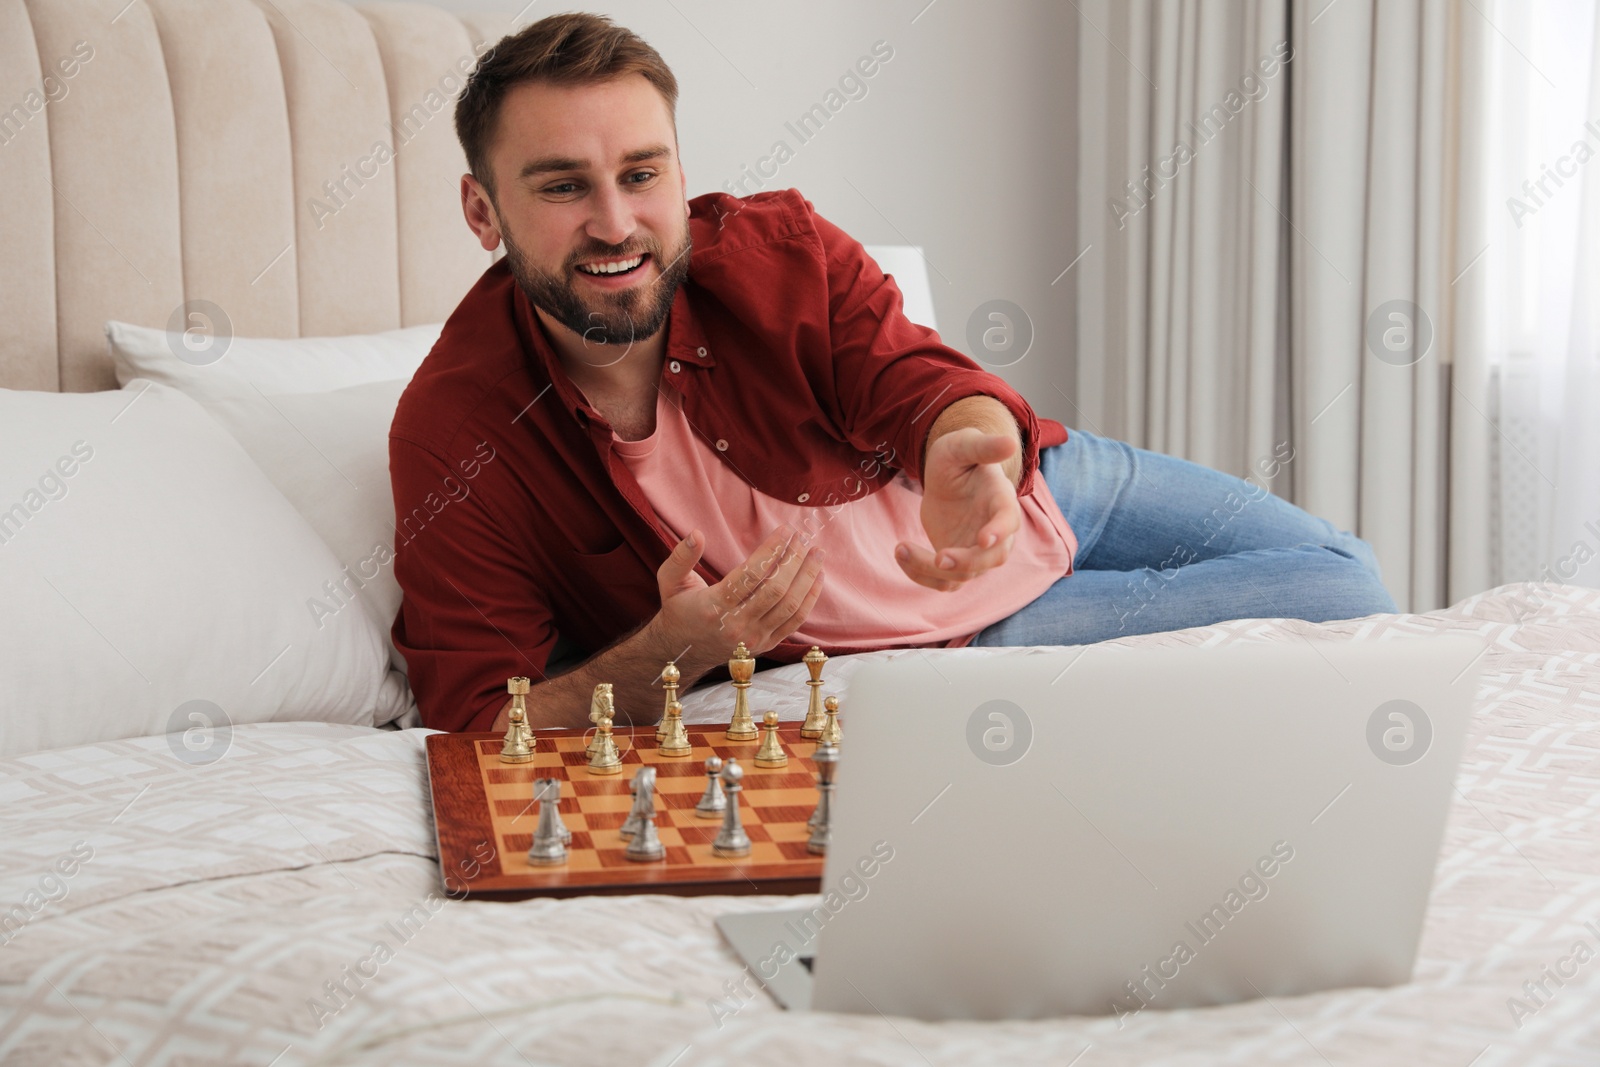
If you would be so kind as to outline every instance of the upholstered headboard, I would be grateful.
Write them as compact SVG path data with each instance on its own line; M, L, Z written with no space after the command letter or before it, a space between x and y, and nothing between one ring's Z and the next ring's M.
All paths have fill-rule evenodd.
M461 218L455 186L466 165L452 129L453 96L479 54L513 27L505 16L459 17L416 2L349 5L338 0L0 0L0 388L76 391L115 388L102 325L109 318L155 327L184 324L187 310L219 308L235 335L284 337L369 332L443 320L492 258L478 246Z

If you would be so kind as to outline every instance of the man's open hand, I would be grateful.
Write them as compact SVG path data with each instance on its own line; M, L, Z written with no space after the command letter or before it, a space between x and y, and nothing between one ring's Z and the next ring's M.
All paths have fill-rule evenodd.
M1017 451L1016 439L968 427L942 434L930 443L924 463L924 491L920 518L931 545L923 546L902 542L896 547L896 560L908 577L922 585L941 591L951 591L981 573L1006 562L1022 518L1016 490L1001 465Z
M772 532L750 556L715 585L708 585L694 569L703 552L704 535L696 530L680 542L657 572L662 608L653 622L670 645L687 649L691 662L726 660L741 640L753 655L770 649L800 628L821 595L823 553L786 525Z

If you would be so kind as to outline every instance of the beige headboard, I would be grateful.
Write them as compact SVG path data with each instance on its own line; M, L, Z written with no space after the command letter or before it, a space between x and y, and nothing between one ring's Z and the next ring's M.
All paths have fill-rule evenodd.
M461 17L415 2L350 6L340 0L0 0L0 388L76 391L115 388L102 327L107 318L164 328L202 300L223 310L235 335L288 337L368 332L443 320L493 258L478 246L461 217L455 185L466 167L452 125L453 96L477 56L511 27L505 16Z

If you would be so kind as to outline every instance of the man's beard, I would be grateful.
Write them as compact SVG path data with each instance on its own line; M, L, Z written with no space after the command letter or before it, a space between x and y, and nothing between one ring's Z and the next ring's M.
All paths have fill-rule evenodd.
M681 245L667 258L654 242L588 248L570 257L561 275L552 274L532 265L506 232L502 230L509 270L531 303L583 339L585 344L629 346L654 336L665 324L677 290L688 275L691 246L690 233L685 219ZM599 292L592 303L585 302L569 279L578 262L623 259L648 252L661 274L653 285L638 286L612 293ZM602 362L611 362L623 354L595 354Z

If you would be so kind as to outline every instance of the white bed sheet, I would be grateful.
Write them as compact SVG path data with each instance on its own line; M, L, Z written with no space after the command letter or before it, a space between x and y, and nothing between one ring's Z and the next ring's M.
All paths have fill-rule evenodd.
M1469 735L1413 982L1390 990L1352 989L1209 1009L1042 1022L928 1024L897 1018L787 1015L759 994L717 1026L709 1003L725 1001L743 969L711 927L717 913L781 898L584 898L501 904L446 900L439 894L422 744L425 733L295 722L235 728L225 757L207 766L178 761L165 737L103 743L0 762L0 1063L24 1065L353 1064L975 1064L1245 1064L1570 1065L1600 1063L1600 957L1590 960L1517 1027L1507 1005L1582 942L1600 951L1600 591L1509 585L1437 613L1326 624L1250 621L1131 639L1132 643L1213 646L1244 640L1294 641L1307 634L1362 640L1461 630L1489 640L1477 713ZM799 665L758 677L757 704L803 713ZM713 690L689 695L691 719L726 715L729 698ZM94 852L69 878L45 878L74 849ZM851 661L835 660L828 676L846 698ZM27 921L4 928L6 910L19 905ZM333 999L323 983L344 981L349 997Z

